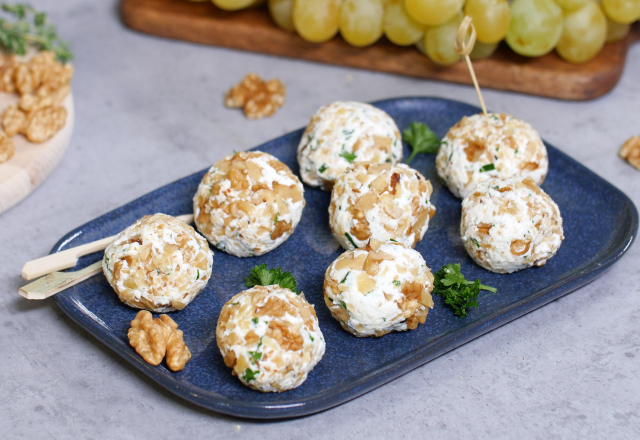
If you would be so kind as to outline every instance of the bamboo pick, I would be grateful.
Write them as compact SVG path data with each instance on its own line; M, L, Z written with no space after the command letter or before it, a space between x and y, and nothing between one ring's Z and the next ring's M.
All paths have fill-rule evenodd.
M489 122L489 118L479 85L469 56L473 49L476 41L476 31L470 16L465 16L458 29L455 42L454 49L457 54L465 59L468 68L484 114L488 124ZM469 37L467 42L467 36Z
M50 273L73 267L76 265L79 257L103 250L117 237L115 236L108 237L89 243L68 249L34 260L27 262L24 266L21 274L23 279L27 280L31 280ZM187 223L193 222L193 214L183 215L176 217Z
M23 297L30 300L43 300L57 293L81 282L97 274L102 272L102 260L101 260L81 270L73 272L56 272L50 273L43 277L31 283L26 285L19 289L19 294Z

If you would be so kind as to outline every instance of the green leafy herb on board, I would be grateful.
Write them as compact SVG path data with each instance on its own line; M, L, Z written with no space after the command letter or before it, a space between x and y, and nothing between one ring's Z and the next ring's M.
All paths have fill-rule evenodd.
M25 55L31 46L40 51L50 51L54 53L58 61L64 64L74 58L69 48L69 44L61 39L55 26L48 22L46 13L36 11L32 6L22 3L11 4L1 3L0 8L5 14L0 19L0 45L9 52L18 55ZM8 20L7 15L13 20Z
M252 287L258 285L265 286L274 285L278 285L281 287L286 288L299 295L299 293L296 280L290 272L281 272L281 268L268 269L266 264L262 264L254 267L251 271L249 276L245 278L245 287Z
M418 153L436 154L440 145L440 140L434 132L425 124L421 122L412 122L407 130L406 128L402 134L403 140L411 146L412 152L406 163L409 164Z
M479 279L474 282L466 280L464 276L460 271L460 264L447 264L434 274L434 287L433 294L444 297L445 303L452 307L456 315L460 317L467 317L466 307L478 307L477 298L480 290L485 290L494 292L498 289L481 284Z

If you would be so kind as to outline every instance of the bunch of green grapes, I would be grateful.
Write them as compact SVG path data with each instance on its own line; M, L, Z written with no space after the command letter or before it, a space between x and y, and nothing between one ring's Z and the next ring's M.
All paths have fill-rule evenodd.
M402 46L414 45L435 63L448 66L461 60L453 49L457 28L465 15L471 17L476 30L477 40L470 57L477 60L491 56L503 39L514 52L527 57L539 57L554 50L564 59L573 63L583 63L589 61L601 51L606 43L620 40L628 34L631 23L640 19L640 0L268 0L268 7L271 17L278 27L289 32L294 32L309 42L325 42L340 33L343 39L352 46L363 47L375 43L383 35L394 44ZM210 0L224 10L236 10L254 6L266 0Z

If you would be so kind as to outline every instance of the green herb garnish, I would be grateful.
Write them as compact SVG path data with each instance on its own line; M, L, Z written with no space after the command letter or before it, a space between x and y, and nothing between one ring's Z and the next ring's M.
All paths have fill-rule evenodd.
M249 382L254 379L259 374L259 370L255 371L253 371L249 368L247 368L244 373L244 377L243 377L246 382ZM261 357L261 352L260 355Z
M254 317L253 319L252 317L252 322L257 325L258 323L258 319L259 321L258 317Z
M356 154L347 152L343 147L343 149L339 156L345 158L349 163L353 163L353 162L356 158L357 157Z
M263 353L256 350L257 351L249 351L249 353L252 359L251 358L252 363L254 363L260 360L261 360L261 358Z
M393 284L399 287L401 284L402 283L398 280L393 280L393 282L392 280Z
M444 297L445 303L452 307L456 315L460 317L467 317L466 307L479 307L476 300L480 290L487 290L493 292L498 291L494 288L481 284L479 279L474 282L466 280L464 276L460 271L460 264L449 264L442 267L438 272L434 274L434 287L433 294Z
M357 249L358 247L353 240L349 233L345 232L344 234L345 236L354 247L355 248Z
M480 248L480 244L479 243L475 238L472 237L470 238L473 243L479 248Z
M199 269L197 269L197 276L196 280L199 280L200 276Z
M279 213L277 213L275 218L274 221L274 225L276 225L278 221L279 215Z
M347 279L350 273L350 271L347 272L347 273L340 283L341 284L343 284Z
M341 306L346 310L347 310L347 306L345 302L341 300L340 303Z
M57 60L64 64L74 58L69 49L69 44L59 37L56 27L48 22L46 13L38 12L28 4L18 3L12 5L2 2L1 9L13 18L16 22L11 22L4 18L0 18L0 43L8 52L19 55L25 55L31 46L40 51L50 51L54 53Z
M492 163L490 164L484 165L484 166L480 168L480 172L486 172L491 171L496 169L494 164Z
M299 294L296 280L290 272L286 272L282 273L280 268L268 269L266 264L262 264L254 267L251 271L249 276L245 278L245 287L252 287L258 285L265 286L274 285L278 285L281 287L286 288L297 294Z
M436 154L440 145L440 140L434 132L425 124L421 122L412 122L407 130L406 128L402 134L403 140L411 146L412 150L411 154L406 162L407 164L412 161L416 154L421 153Z
M325 173L323 172L327 170L327 168L325 164L324 163L318 170L319 173Z

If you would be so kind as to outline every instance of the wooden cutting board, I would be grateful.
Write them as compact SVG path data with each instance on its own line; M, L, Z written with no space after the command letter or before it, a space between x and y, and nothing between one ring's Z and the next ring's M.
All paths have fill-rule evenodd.
M68 113L65 126L52 138L42 143L31 143L22 135L13 136L16 151L13 157L6 162L0 164L0 213L9 209L26 197L32 192L48 177L58 164L69 144L73 130L74 120L74 108L73 99L70 94L63 103ZM19 98L17 94L0 93L0 114L7 107L18 102Z
M164 37L269 54L438 80L467 84L472 84L465 63L444 67L434 64L412 47L398 47L384 39L366 48L354 48L338 36L323 44L308 43L298 36L281 30L273 24L265 7L233 12L226 12L215 7L211 2L197 3L184 0L121 0L121 11L124 22L134 30ZM555 52L539 58L528 58L517 55L504 45L489 59L473 62L481 86L567 100L586 100L596 98L610 91L621 78L629 45L640 39L640 26L636 24L629 36L621 41L607 45L596 58L586 64L574 65L563 61Z

